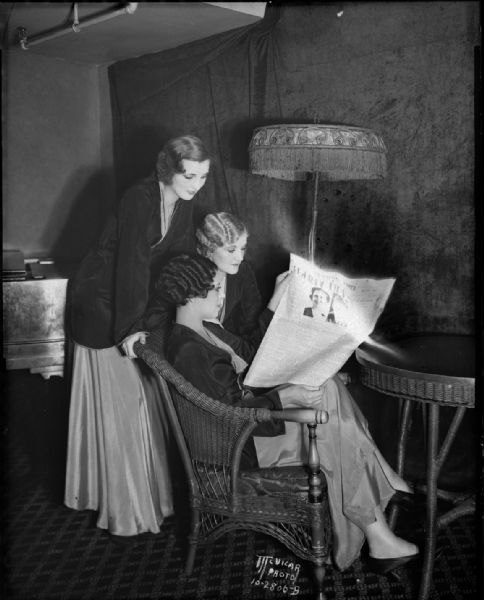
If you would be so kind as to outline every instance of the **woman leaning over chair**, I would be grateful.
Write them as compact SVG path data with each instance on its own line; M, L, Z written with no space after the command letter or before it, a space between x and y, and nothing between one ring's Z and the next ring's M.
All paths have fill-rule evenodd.
M245 365L241 357L217 335L222 329L207 328L206 321L217 316L223 300L216 266L202 257L181 256L174 259L162 269L159 280L160 286L167 300L177 305L176 322L168 340L166 351L167 358L181 374L201 391L223 403L247 406L284 407L304 406L327 410L330 421L319 431L318 444L322 469L327 480L334 535L334 558L339 569L347 569L357 557L366 538L370 552L369 567L379 572L386 572L416 557L418 553L417 545L395 536L387 524L383 512L388 502L397 490L408 493L409 487L388 465L376 447L368 429L366 421L343 384L338 377L331 378L318 388L309 389L299 385L283 385L260 396L254 396L240 384ZM274 437L254 437L257 459L261 467L302 464L305 460L305 450L299 429L299 438L294 432ZM283 292L285 278L276 286L275 299L276 306Z
M69 424L65 503L69 508L98 510L97 526L117 536L130 536L145 532L158 532L163 519L173 513L172 496L165 444L164 421L154 378L134 360L133 343L146 341L145 315L152 284L152 277L169 257L193 249L192 199L205 183L210 167L209 154L200 139L186 135L168 141L158 155L155 173L131 187L122 198L117 215L110 219L97 246L84 259L70 287L70 334L74 342L74 356Z

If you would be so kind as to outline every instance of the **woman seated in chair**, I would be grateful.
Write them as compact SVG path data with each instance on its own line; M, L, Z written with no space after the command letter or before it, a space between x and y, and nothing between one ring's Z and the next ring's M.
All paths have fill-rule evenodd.
M322 469L326 477L334 532L334 556L337 566L344 571L359 555L366 537L369 549L368 568L384 574L418 556L418 546L396 536L387 525L384 514L387 503L396 491L410 493L408 485L390 467L376 447L364 418L345 387L338 377L331 378L318 388L310 389L300 385L286 384L255 397L242 386L241 377L247 363L237 354L238 337L233 335L230 345L220 339L214 327L208 328L204 322L217 316L223 300L216 265L205 257L184 255L173 259L161 270L160 277L165 300L176 305L176 320L166 347L166 356L176 370L202 392L226 404L279 409L283 407L309 407L327 410L330 422L319 427L318 444ZM302 464L305 460L303 443L289 431L276 437L255 437L258 463L262 467ZM284 274L279 277L268 309L275 310L287 284L288 277Z

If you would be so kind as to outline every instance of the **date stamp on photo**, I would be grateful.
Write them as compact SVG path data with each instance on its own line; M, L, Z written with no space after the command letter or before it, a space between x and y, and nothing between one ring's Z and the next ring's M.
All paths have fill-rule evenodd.
M256 565L256 575L251 581L252 585L277 593L279 597L281 595L295 596L299 594L300 588L296 584L300 569L300 564L288 560L284 560L270 556L264 555L258 555Z

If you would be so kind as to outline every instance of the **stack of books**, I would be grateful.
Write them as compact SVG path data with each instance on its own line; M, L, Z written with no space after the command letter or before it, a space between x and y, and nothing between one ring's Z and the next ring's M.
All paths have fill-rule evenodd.
M10 281L22 281L26 279L27 275L24 257L21 251L17 250L3 250L3 257L2 280L3 282Z

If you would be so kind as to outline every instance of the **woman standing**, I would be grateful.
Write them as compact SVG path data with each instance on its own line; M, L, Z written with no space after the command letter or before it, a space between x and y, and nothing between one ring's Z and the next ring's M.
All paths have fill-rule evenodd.
M133 343L146 341L145 314L152 285L152 277L169 258L182 252L192 250L194 238L191 201L205 183L210 168L210 158L201 140L189 135L169 140L158 155L155 174L135 184L122 198L117 216L109 221L96 248L84 259L70 289L71 335L74 342L74 357L69 424L65 503L69 508L98 510L97 526L117 536L130 536L145 532L157 533L162 520L173 513L172 496L161 410L155 379L134 361Z

